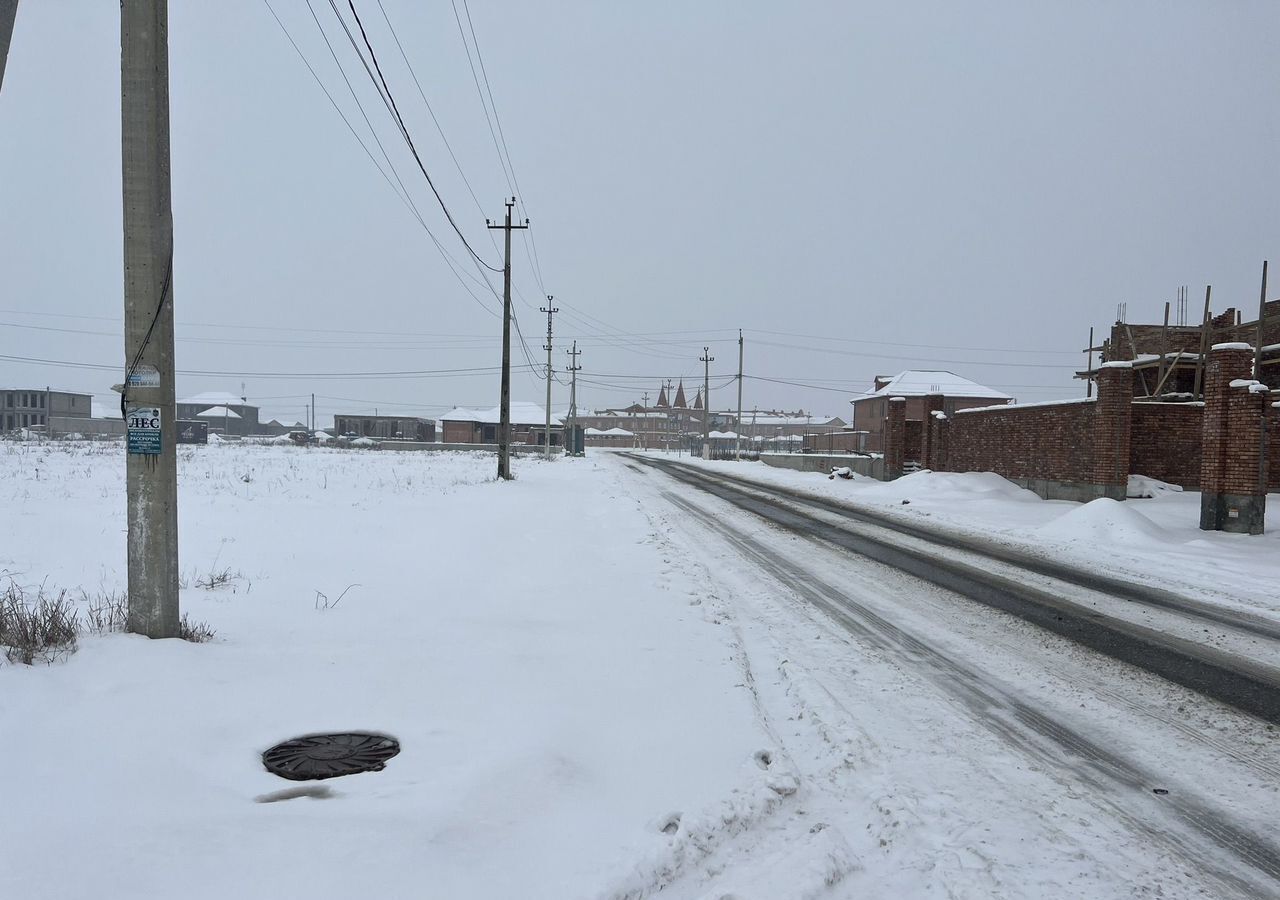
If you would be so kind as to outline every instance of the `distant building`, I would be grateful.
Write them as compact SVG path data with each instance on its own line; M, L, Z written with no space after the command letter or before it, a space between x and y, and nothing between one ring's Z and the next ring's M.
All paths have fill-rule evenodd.
M744 441L756 445L764 443L770 444L801 443L805 435L837 432L846 428L846 423L841 417L802 411L791 412L772 410L744 410L737 430L743 437ZM713 413L713 421L720 419L728 422L736 419L736 411L731 413Z
M477 410L458 407L441 416L442 438L443 443L476 444L497 444L500 419L500 409L496 407L491 409ZM515 401L510 404L510 417L511 439L512 443L543 444L546 430L546 413L544 408L533 403ZM563 428L562 418L553 415L551 419L551 446L560 446Z
M634 438L634 446L641 449L662 449L676 446L679 420L667 411L647 410L639 403L623 409L596 410L589 414L578 414L577 425L584 427L587 446L613 446L618 442L613 440L604 441L592 440L607 432L628 431Z
M598 447L636 448L640 446L637 442L637 434L620 427L601 429L587 426L584 430L584 442L587 447Z
M14 431L25 428L57 426L61 425L60 421L50 423L52 419L92 419L92 395L47 389L15 388L11 389L0 389L0 431Z
M176 406L176 419L208 422L210 432L222 434L245 436L265 433L259 423L259 407L248 404L244 398L224 392L213 391L199 394L178 400Z
M435 442L435 420L408 416L378 416L345 414L334 416L334 430L336 435L356 434L361 437L422 442Z
M979 384L949 371L939 370L907 370L892 376L876 376L873 388L850 401L853 406L852 430L865 433L865 443L860 449L872 452L881 452L884 448L883 433L890 398L901 397L906 400L906 420L922 420L924 415L923 398L928 395L939 395L943 397L943 411L948 415L962 409L1013 403L1012 396Z

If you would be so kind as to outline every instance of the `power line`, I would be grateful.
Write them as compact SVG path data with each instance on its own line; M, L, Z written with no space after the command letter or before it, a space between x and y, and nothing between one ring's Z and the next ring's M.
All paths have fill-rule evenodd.
M500 367L472 367L449 369L357 372L264 372L242 371L176 370L177 375L210 377L305 378L339 379L394 378L421 378L463 376L493 374L500 372ZM0 355L0 360L72 368L120 372L121 366L39 358L5 355ZM512 367L524 370L524 366Z
M401 133L414 159L450 225L475 261L491 271L500 272L501 268L492 266L483 260L473 248L457 224L425 166L420 156L401 115L393 93L387 83L376 55L363 24L355 7L354 0L348 0L348 4L360 32L362 40L377 73L377 82L380 82L387 101ZM346 30L346 24L337 7L335 0L330 0L331 6Z
M984 352L1078 355L1076 351L1031 349L1003 347L983 347L903 343L890 341L878 341L863 339L840 338L770 330L745 328L748 333L795 337L823 341L881 346L893 346L920 349L962 350Z
M974 366L987 366L1068 370L1074 370L1079 367L1063 364L1001 362L989 360L963 360L922 357L910 357L897 354L883 354L859 351L790 344L778 342L755 340L754 345L793 349L842 356L896 360L932 365L939 364L954 364Z
M463 182L476 205L478 211L483 215L484 209L457 158L429 101L394 27L390 20L381 0L377 0L379 8L397 46L421 98Z
M456 0L451 0L451 4L467 58L469 66L490 134L511 194L519 198L523 197L497 109L467 1L463 0L463 5L471 38L469 45L458 13ZM546 288L537 253L536 240L531 233L521 237L538 288L545 296ZM480 66L480 74L485 82L483 92L476 71L476 60ZM520 202L525 218L529 218L527 206ZM471 45L475 47L475 62L472 58ZM486 106L486 93L489 101Z
M462 280L456 262L450 256L425 222L380 140L334 49L309 0L307 0L308 8L336 65L354 100L400 189L398 190L354 128L301 49L268 1L263 1L290 43L357 141L396 195L423 229L444 260L450 271L476 303L492 315L498 314L487 307Z

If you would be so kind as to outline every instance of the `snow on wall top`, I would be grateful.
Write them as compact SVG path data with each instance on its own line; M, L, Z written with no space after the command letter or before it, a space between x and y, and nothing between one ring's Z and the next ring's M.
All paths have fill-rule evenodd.
M545 425L546 413L544 408L535 403L513 400L510 404L510 422L514 425ZM495 407L490 409L478 410L457 407L440 417L441 422L455 421L470 422L484 424L500 424L500 407ZM563 425L563 420L558 416L552 416L551 421L553 425Z
M1224 350L1246 350L1253 351L1253 346L1245 342L1226 342L1212 345L1212 351Z
M1019 404L1004 404L982 407L969 408L955 411L955 415L995 410L1010 411L1041 407L1096 403L1096 398L1085 398L1043 401Z
M892 377L880 390L872 390L854 398L851 402L871 397L913 397L937 394L958 398L982 398L1010 400L1011 396L1000 391L979 384L949 371L941 370L905 370Z
M1253 379L1234 379L1228 384L1232 388L1246 388L1252 393L1269 393L1270 389L1266 384Z

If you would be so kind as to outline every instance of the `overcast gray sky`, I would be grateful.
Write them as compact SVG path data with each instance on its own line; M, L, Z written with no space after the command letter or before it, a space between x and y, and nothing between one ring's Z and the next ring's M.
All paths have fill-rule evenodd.
M1126 300L1131 321L1157 321L1179 285L1190 284L1194 318L1211 282L1217 309L1256 306L1261 259L1280 259L1280 168L1277 164L1280 4L1269 1L960 3L564 2L470 0L471 16L535 241L542 283L558 304L556 366L563 370L569 339L580 343L580 408L629 403L666 378L700 381L702 345L712 346L713 389L736 370L736 329L745 328L747 374L812 386L747 379L744 404L842 414L875 374L910 368L946 368L1030 401L1076 396L1089 326L1105 329ZM257 373L343 373L487 368L499 363L500 321L472 266L462 277L484 303L469 295L318 87L262 0L178 1L169 10L179 369L232 373L178 376L178 394L244 388L267 415L299 420L312 390L324 425L334 411L393 410L435 415L453 404L496 405L498 378L490 372L427 378L269 378ZM21 0L0 107L0 355L122 366L118 4L86 0ZM492 264L501 256L483 227L509 194L450 0L382 1L482 211L447 153L375 0L356 0L374 48L431 176L475 248ZM425 223L455 259L466 259L324 0L311 2ZM386 168L303 0L271 3L377 160ZM0 360L0 385L76 389L106 396L119 373ZM521 238L515 244L516 312L535 362L543 361L542 291ZM518 371L512 395L541 403L544 382ZM719 409L735 404L730 385L712 397Z

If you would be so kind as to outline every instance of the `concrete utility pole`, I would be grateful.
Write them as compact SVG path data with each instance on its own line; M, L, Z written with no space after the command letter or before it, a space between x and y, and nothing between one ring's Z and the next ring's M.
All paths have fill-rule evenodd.
M570 400L568 412L568 421L566 425L566 455L570 449L568 441L572 438L577 438L574 434L577 413L576 400L576 382L577 372L582 368L577 363L577 357L582 353L576 349L576 339L572 346L572 350L566 352L571 358L571 364L567 369L571 374L571 383ZM576 446L573 451L576 453Z
M669 446L671 442L672 423L673 418L669 410L665 415L666 416L664 430L666 433L666 439L664 442L664 452L669 452ZM671 380L667 379L664 386L666 395L668 402L668 411L671 407L672 389L673 384ZM678 431L678 418L675 419Z
M735 461L741 461L742 402L743 384L743 360L744 348L742 332L740 328L739 333L739 364L737 380L737 414L735 422Z
M545 413L546 417L544 438L545 448L545 457L550 460L551 454L551 413L553 373L552 354L553 315L560 310L550 305L553 300L553 295L547 295L548 306L539 309L547 314L547 338L543 348L547 351L546 378L546 406Z
M121 402L127 433L128 630L154 638L179 636L179 602L173 305L173 236L171 204L167 26L167 0L121 0L121 62L125 341L125 373Z
M510 463L510 345L511 301L511 231L528 229L528 220L522 225L512 225L512 211L515 201L514 196L506 202L505 225L496 225L486 219L488 229L502 229L505 233L503 334L498 463L498 478L504 480L511 480Z
M704 456L709 455L710 447L710 420L711 412L709 392L709 363L716 358L709 355L709 347L704 346L704 354L700 357L700 361L704 362L704 377L703 406L704 420L703 424L704 440Z
M2 87L5 68L13 30L16 18L17 0L0 0L0 87Z

